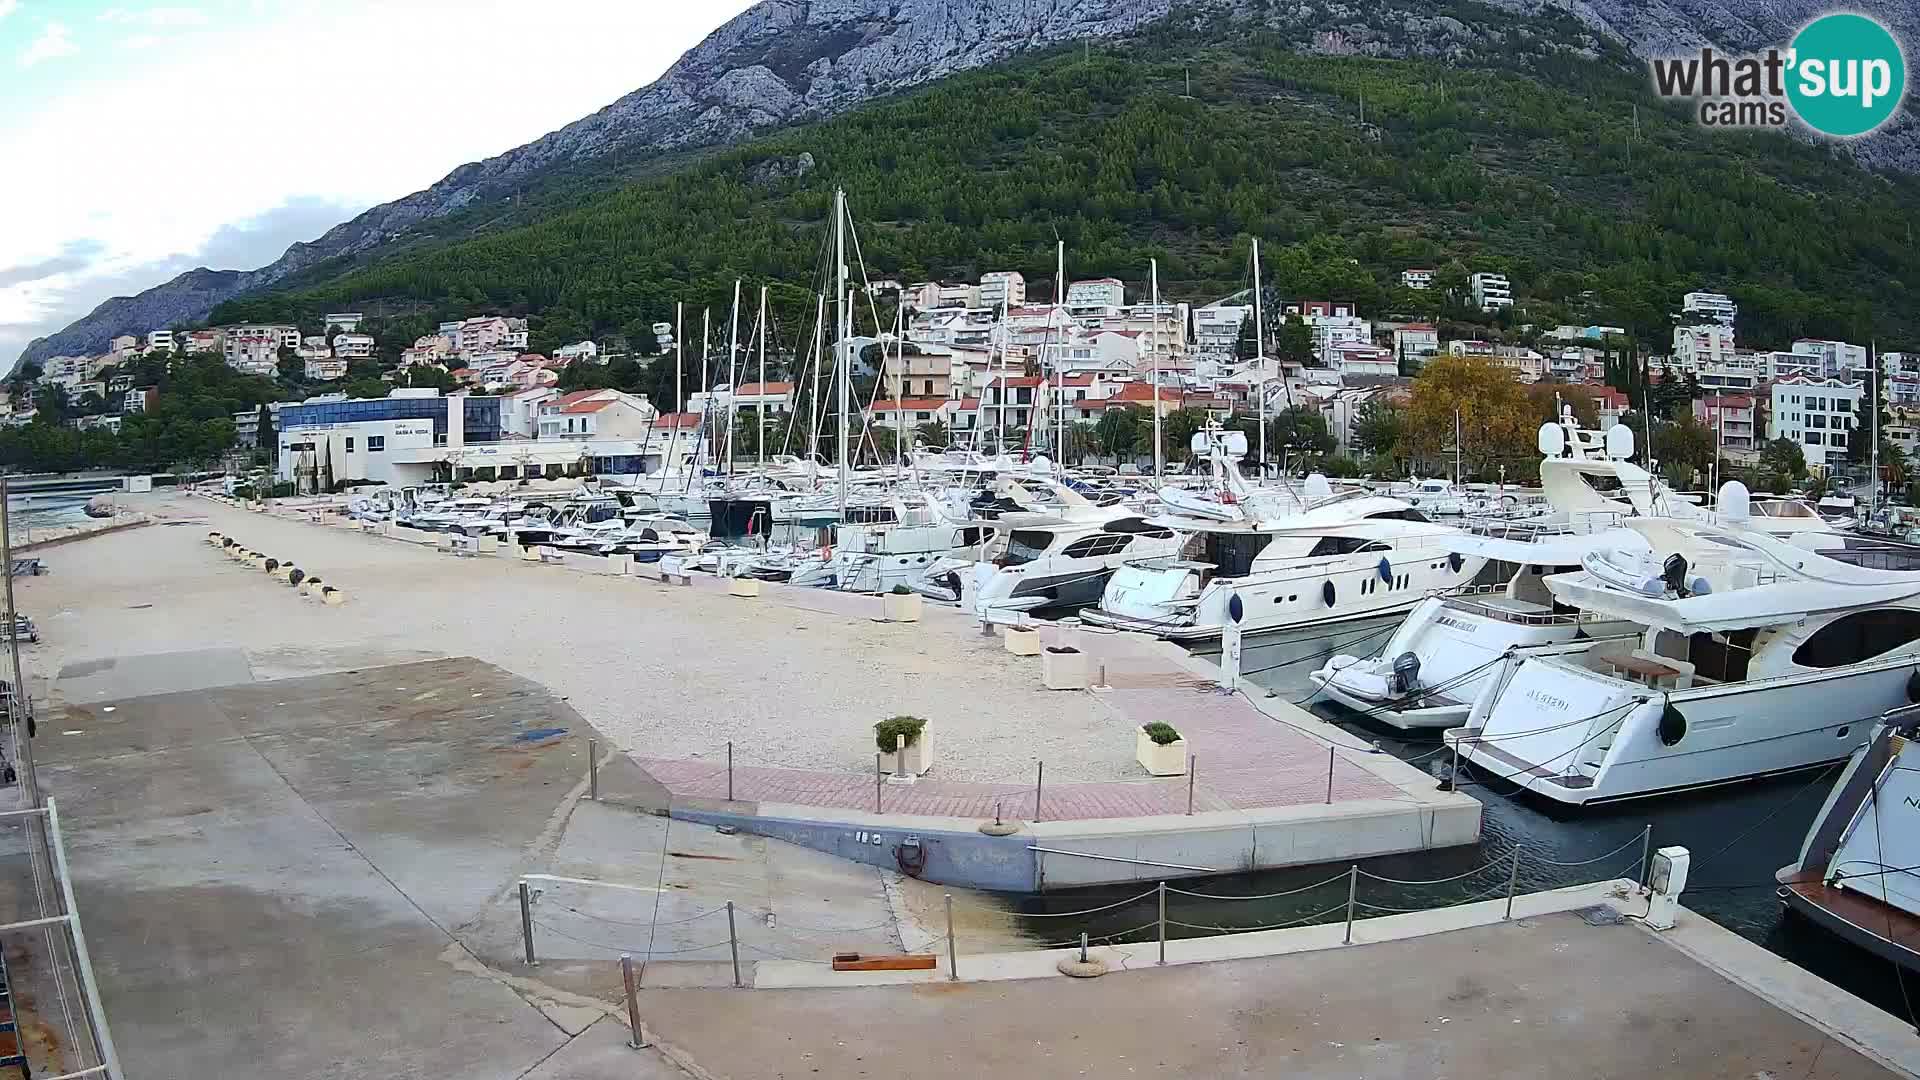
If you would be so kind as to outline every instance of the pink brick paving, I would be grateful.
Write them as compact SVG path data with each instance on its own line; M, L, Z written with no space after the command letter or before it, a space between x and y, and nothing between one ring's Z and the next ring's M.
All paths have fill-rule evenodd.
M1328 750L1326 745L1271 719L1240 696L1217 693L1211 683L1166 661L1151 642L1130 635L1078 632L1043 623L1042 638L1049 646L1067 639L1109 668L1103 700L1136 723L1167 719L1182 732L1196 761L1195 811L1268 808L1323 803L1328 797ZM1184 814L1187 808L1188 778L1045 784L1039 814L1034 813L1032 780L986 783L939 780L936 772L911 786L882 786L879 803L883 813L990 819L998 808L1005 816L1044 820L1080 820ZM875 809L875 786L872 774L736 765L732 776L735 800L866 811ZM727 796L726 766L711 759L635 758L636 762L677 797L720 800ZM768 585L763 597L787 607L846 617L881 618L880 598ZM1332 800L1402 799L1401 791L1352 762L1358 751L1341 750L1334 766ZM973 633L970 617L928 604L925 618L934 632ZM716 592L726 587L720 580L701 576L697 585Z
M1198 811L1277 807L1321 803L1327 798L1328 751L1324 745L1270 719L1240 697L1215 693L1201 686L1111 690L1102 696L1110 705L1140 723L1163 718L1179 727L1197 761L1195 807ZM885 813L977 818L992 817L997 805L1006 816L1051 820L1078 820L1184 814L1187 803L1187 778L1051 784L1045 786L1039 815L1034 813L1032 782L998 784L943 781L930 776L911 786L882 786L879 808ZM873 776L829 771L735 766L732 789L736 800L871 811L876 807ZM707 759L634 759L677 797L723 800L728 792L725 767ZM1354 751L1342 751L1336 763L1331 793L1335 801L1400 798L1398 789L1351 762Z

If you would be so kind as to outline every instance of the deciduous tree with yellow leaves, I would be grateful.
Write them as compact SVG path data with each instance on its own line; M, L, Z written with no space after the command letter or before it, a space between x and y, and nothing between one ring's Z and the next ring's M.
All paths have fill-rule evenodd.
M1462 442L1462 460L1468 477L1496 476L1499 464L1509 465L1509 481L1532 474L1538 418L1536 409L1512 371L1486 358L1446 356L1427 363L1415 380L1402 441L1418 463L1426 469L1450 470L1457 408Z

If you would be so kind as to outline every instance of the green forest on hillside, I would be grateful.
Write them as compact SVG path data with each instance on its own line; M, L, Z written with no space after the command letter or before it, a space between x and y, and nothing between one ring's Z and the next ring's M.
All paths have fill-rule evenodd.
M1803 334L1902 344L1915 332L1912 286L1920 254L1910 241L1920 182L1861 171L1833 150L1770 134L1711 133L1648 95L1645 78L1616 56L1591 59L1547 48L1515 53L1509 65L1468 70L1435 62L1303 55L1284 40L1254 37L1227 46L1167 33L1085 54L1078 48L958 76L821 123L778 133L613 190L584 186L544 219L411 247L297 288L228 302L212 320L312 319L325 310L366 309L409 329L485 310L532 316L536 349L671 319L675 300L723 313L735 276L772 284L778 332L793 343L812 317L833 188L847 189L866 272L875 278L971 278L988 269L1021 269L1038 295L1050 290L1056 238L1066 241L1070 276L1117 276L1141 287L1155 258L1164 296L1204 301L1246 287L1250 237L1259 236L1273 294L1354 298L1366 313L1466 317L1395 285L1405 266L1507 271L1532 322L1598 321L1629 326L1647 347L1663 352L1680 293L1700 287L1728 291L1741 303L1741 343L1775 347ZM805 152L818 164L801 179L755 179L757 166Z

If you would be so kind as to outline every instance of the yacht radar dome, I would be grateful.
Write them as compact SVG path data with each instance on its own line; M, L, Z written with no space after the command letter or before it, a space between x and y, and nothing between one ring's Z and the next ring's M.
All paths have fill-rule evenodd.
M1616 460L1626 460L1634 455L1634 436L1631 428L1623 424L1617 424L1606 432L1605 440L1607 457Z
M1558 422L1549 421L1541 426L1538 433L1537 446L1542 455L1549 458L1557 458L1565 453L1567 443L1565 431Z

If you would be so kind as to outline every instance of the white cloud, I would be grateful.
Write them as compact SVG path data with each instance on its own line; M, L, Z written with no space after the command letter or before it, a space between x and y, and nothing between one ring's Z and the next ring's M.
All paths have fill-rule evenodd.
M64 24L51 21L46 23L41 36L34 40L21 55L19 63L22 68L35 66L43 61L73 54L77 51L70 39L69 32Z
M97 21L116 24L126 24L157 28L172 28L204 26L211 22L206 13L197 9L180 7L156 7L131 11L121 8L110 8L96 16Z
M675 4L613 0L434 0L331 0L315 4L265 3L257 15L237 2L218 20L191 30L191 47L144 50L138 64L98 63L91 40L75 62L39 67L15 80L25 107L0 110L0 145L28 160L87 163L64 169L0 169L0 205L36 208L8 220L0 267L58 269L59 273L11 283L0 272L0 371L30 337L53 332L110 295L138 291L197 265L247 270L272 260L291 239L312 239L357 210L424 188L461 165L505 151L593 112L659 76L671 62L752 0ZM303 57L325 57L324 77L288 77L291 43ZM152 164L129 172L102 157L102 147L118 148ZM135 38L151 28L131 18L115 23ZM236 226L260 242L243 248L231 242ZM329 206L328 215L286 212L301 206ZM507 41L513 55L539 62L499 62ZM449 75L465 65L485 78ZM150 155L165 146L167 165Z
M0 0L0 18L4 18L17 10L18 6L18 0Z

